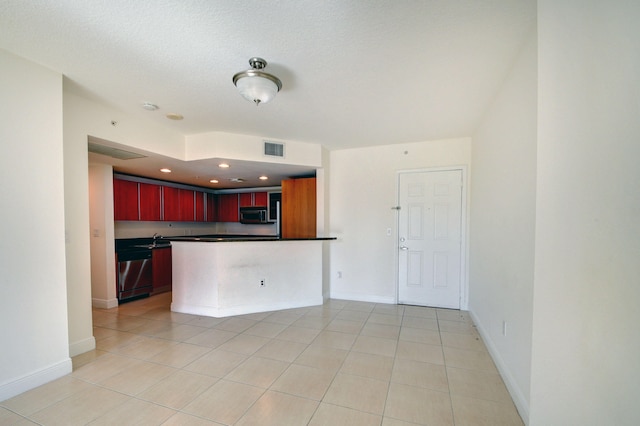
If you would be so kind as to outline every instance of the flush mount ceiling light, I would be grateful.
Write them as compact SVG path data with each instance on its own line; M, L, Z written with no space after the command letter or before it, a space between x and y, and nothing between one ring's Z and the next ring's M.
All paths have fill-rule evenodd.
M254 57L249 60L252 69L238 73L233 76L233 83L238 89L241 95L246 99L253 102L257 105L271 101L282 87L282 82L275 76L263 71L267 64L266 60L258 57Z
M183 115L176 113L168 113L167 115L166 113L166 118L170 119L171 120L176 120L178 121L183 119L184 117Z
M142 105L143 108L149 111L154 111L159 109L160 108L156 105L152 103L148 102L144 102Z

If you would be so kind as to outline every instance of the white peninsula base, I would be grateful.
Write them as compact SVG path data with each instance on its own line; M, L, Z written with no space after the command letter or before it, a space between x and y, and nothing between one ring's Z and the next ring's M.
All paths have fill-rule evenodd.
M205 316L219 317L319 305L323 304L322 255L324 242L315 240L276 240L270 241L209 242L187 241L172 241L172 311Z

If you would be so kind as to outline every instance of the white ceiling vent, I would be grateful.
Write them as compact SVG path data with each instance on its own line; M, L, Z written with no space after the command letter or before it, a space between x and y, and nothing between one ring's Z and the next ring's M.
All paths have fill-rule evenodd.
M139 154L115 148L103 145L97 144L93 142L88 142L88 151L93 153L110 156L111 157L122 160L126 160L140 158L144 158L147 156Z
M268 141L264 140L264 156L270 156L275 157L284 158L284 144L275 142Z

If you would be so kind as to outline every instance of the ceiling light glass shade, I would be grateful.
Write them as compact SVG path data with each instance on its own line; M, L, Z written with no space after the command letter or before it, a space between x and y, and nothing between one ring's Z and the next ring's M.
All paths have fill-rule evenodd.
M252 69L235 74L233 78L233 82L236 86L243 97L248 100L253 102L257 105L271 101L282 87L281 81L276 77L261 70L268 64L263 58L252 58L248 61L252 67Z

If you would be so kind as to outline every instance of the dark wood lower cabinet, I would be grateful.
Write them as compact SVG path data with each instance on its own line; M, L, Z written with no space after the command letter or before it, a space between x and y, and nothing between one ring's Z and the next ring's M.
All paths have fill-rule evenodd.
M152 273L153 287L152 294L156 294L164 292L171 291L172 287L172 264L171 247L165 248L157 248L152 250Z

